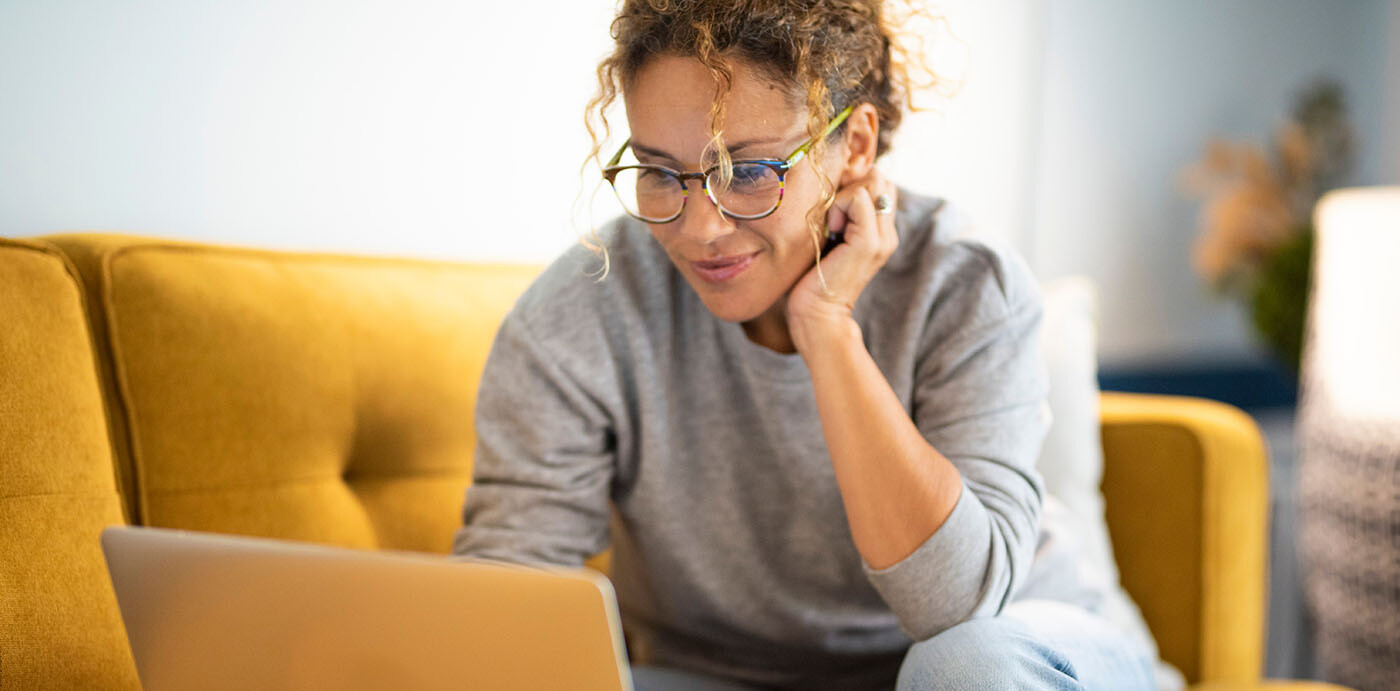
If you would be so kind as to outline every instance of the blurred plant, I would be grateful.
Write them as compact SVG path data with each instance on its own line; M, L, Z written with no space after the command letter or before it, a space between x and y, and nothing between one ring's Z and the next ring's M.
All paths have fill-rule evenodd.
M1193 260L1197 273L1218 292L1239 298L1250 308L1256 333L1272 351L1297 372L1301 350L1313 246L1312 210L1321 194L1344 181L1353 164L1354 136L1339 83L1324 79L1301 90L1290 117L1275 131L1270 152L1255 143L1235 143L1213 138L1207 145L1204 157L1185 171L1184 184L1190 195L1204 200Z

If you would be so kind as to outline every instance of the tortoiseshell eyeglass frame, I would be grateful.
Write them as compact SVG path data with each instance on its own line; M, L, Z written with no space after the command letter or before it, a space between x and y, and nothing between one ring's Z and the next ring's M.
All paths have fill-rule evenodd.
M709 176L720 168L717 164L702 172L680 172L661 166L644 164L632 165L617 165L630 145L630 139L624 143L603 168L603 175L629 215L648 223L661 224L672 222L683 214L688 195L687 180L698 179L706 195L722 213L732 218L744 220L753 220L765 217L775 212L782 202L786 173L805 157L815 143L833 132L846 120L853 110L854 105L849 105L837 114L818 135L808 140L792 152L785 160L769 159L746 159L733 161L731 165L754 164L766 166L777 174L779 183L778 196L773 206L762 213L750 215L736 214L724 208L712 194L708 185ZM618 173L629 169L641 169L658 171L674 179L682 191L681 207L672 215L663 219L649 218L632 212L613 182Z

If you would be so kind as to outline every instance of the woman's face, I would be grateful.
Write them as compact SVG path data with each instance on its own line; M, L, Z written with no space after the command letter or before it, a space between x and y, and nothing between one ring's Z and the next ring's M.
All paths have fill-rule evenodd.
M690 191L682 216L667 224L650 224L650 231L710 311L722 320L747 323L764 315L781 315L784 297L814 262L814 246L805 215L820 200L820 183L813 167L819 161L808 157L787 173L782 203L771 215L753 221L726 218L700 189L699 180L689 181ZM698 59L659 55L647 61L624 93L633 151L640 162L696 173L715 163L701 158L710 140L710 114L716 87L710 72ZM733 80L722 129L724 142L733 159L783 159L808 139L806 109L793 106L784 91L765 80L743 63L733 65ZM827 174L833 184L840 181L839 156L827 155Z

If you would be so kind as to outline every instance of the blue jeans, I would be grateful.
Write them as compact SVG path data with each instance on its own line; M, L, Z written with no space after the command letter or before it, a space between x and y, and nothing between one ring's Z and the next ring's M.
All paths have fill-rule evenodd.
M1051 601L1024 601L1010 604L1000 616L967 621L908 648L899 669L895 691L1031 689L1129 691L1150 691L1155 688L1154 661L1104 620L1079 608ZM751 691L746 686L676 670L639 666L632 671L636 691Z

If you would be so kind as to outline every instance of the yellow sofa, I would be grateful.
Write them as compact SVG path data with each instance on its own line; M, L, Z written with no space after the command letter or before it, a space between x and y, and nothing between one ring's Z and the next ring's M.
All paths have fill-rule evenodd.
M6 688L134 689L139 687L98 544L99 530L117 522L276 537L356 547L447 552L470 474L474 393L497 323L539 267L451 263L238 249L107 234L0 240L0 676ZM1167 658L1191 680L1215 689L1274 688L1259 682L1264 625L1267 466L1260 435L1248 417L1229 406L1193 399L1103 394L1106 511L1125 586L1138 601ZM1283 683L1278 688L1301 689L1323 685Z

